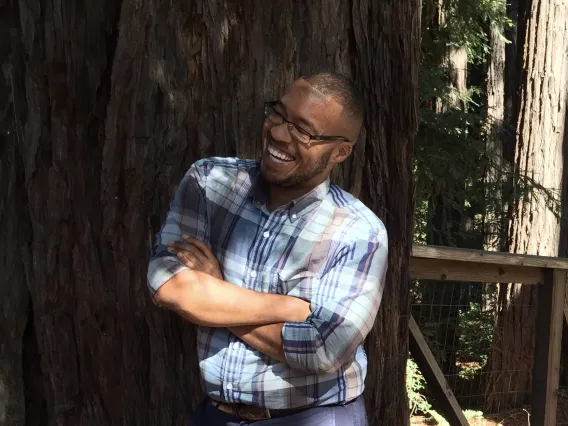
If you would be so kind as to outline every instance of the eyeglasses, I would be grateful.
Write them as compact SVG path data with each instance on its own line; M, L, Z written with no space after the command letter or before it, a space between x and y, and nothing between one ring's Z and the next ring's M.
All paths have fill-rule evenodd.
M274 125L281 125L286 122L290 136L297 141L308 145L313 141L323 141L340 140L350 142L350 140L342 136L331 136L313 135L299 126L287 120L275 107L280 101L272 101L270 102L266 102L264 106L264 112L265 118L269 120Z

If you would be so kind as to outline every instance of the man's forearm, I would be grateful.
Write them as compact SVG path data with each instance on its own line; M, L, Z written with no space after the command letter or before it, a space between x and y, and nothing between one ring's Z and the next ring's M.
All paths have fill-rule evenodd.
M252 347L273 359L285 363L287 362L283 351L282 332L283 323L278 323L269 325L253 326L230 327L229 330L238 337Z
M303 300L288 296L262 293L242 288L197 271L185 270L178 274L161 286L154 297L156 303L174 311L186 319L196 324L211 327L233 327L251 325L263 325L286 322L297 322L304 321L309 314L309 305Z

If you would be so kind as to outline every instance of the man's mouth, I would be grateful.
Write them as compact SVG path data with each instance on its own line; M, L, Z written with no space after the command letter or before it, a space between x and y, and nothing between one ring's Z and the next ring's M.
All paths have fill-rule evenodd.
M276 148L272 142L270 141L267 148L268 153L272 161L276 163L284 164L287 163L294 161L295 159L294 157Z

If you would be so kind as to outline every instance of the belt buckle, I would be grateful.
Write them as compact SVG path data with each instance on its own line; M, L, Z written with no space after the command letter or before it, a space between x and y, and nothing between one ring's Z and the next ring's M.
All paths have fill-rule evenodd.
M237 417L238 417L244 420L250 420L255 421L262 420L266 420L271 418L270 411L269 409L262 407L257 407L249 405L238 405L236 410Z

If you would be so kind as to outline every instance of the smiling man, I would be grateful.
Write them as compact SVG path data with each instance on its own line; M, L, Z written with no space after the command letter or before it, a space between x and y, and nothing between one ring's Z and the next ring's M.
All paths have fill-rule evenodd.
M358 200L329 181L330 171L349 156L359 135L363 121L362 103L356 89L346 77L331 73L321 73L296 80L279 100L265 103L262 135L264 150L259 161L230 158L207 158L194 163L181 181L164 225L158 235L148 272L148 283L156 303L173 311L199 326L197 348L203 388L207 396L193 414L192 425L319 425L363 426L367 423L362 395L367 368L363 342L372 328L381 300L387 261L387 235L382 222Z

